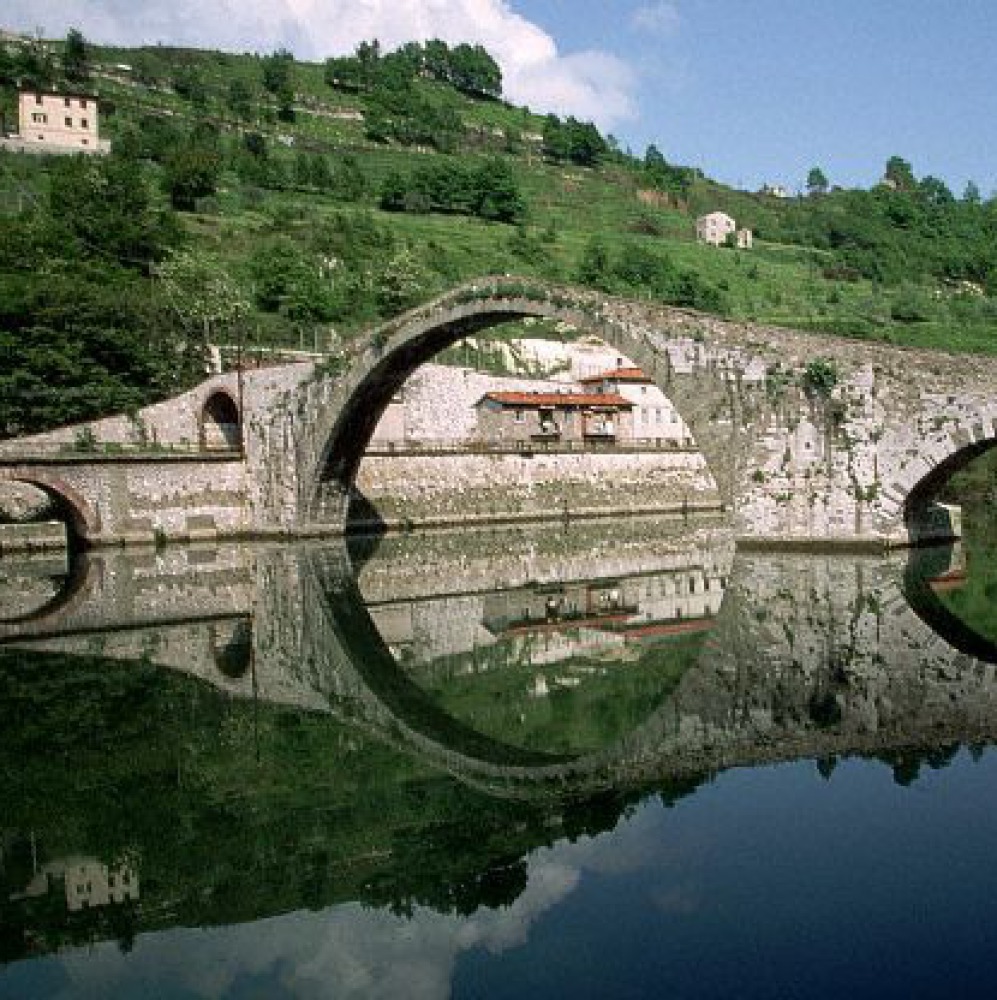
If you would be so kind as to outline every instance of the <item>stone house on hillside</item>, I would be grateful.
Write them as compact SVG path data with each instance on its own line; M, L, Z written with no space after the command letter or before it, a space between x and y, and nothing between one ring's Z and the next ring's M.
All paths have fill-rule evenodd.
M99 116L98 99L94 94L21 91L18 96L19 134L2 141L3 146L17 151L60 154L77 153L105 153L110 151L110 142L99 139Z
M741 249L750 249L753 242L753 235L751 230L743 227L738 229L735 221L732 217L721 211L715 211L700 217L696 220L696 236L699 241L718 247L726 244L729 236L734 235L736 246Z

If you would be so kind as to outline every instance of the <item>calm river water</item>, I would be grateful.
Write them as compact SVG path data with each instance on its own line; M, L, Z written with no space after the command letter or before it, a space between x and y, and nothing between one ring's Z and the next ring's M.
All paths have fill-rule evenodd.
M397 536L329 546L233 546L92 554L68 568L51 559L0 564L0 998L647 997L992 997L997 981L997 571L986 541L909 555L804 555L738 551L722 525L646 521Z

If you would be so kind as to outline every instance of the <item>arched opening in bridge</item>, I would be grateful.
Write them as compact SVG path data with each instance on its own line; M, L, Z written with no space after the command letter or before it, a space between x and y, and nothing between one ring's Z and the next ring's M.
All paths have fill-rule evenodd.
M583 511L588 516L628 513L719 511L723 505L705 459L678 407L661 387L663 358L636 338L612 343L590 334L576 315L569 327L537 306L539 318L498 305L475 312L414 322L389 340L374 363L358 367L337 418L326 434L310 518L328 523L342 520L343 496L347 496L347 530L382 530L386 527L530 519L568 519Z
M201 445L205 450L236 450L241 449L243 442L242 424L238 404L225 390L216 390L207 399L201 413L200 429Z
M212 657L220 672L229 679L236 680L245 676L250 669L252 654L252 625L249 619L241 619L234 622L219 623L211 626L210 632Z
M51 478L36 469L29 474L14 470L11 475L0 478L0 495L9 490L11 497L21 491L23 500L17 505L20 509L16 515L0 510L0 522L13 526L11 533L25 536L24 548L61 550L72 556L87 545L100 532L96 515L89 504L72 487L56 478ZM63 526L63 540L59 545L57 525ZM0 540L0 551L4 548ZM37 535L37 542L31 541Z
M954 647L985 662L997 663L997 516L994 502L997 496L997 441L985 440L963 448L941 464L910 493L906 510L908 529L913 540L928 543L937 541L946 543L912 555L905 579L906 594L915 612Z
M643 524L589 521L551 538L543 525L475 529L461 533L456 547L449 534L417 533L396 536L365 560L354 582L330 578L325 588L336 595L354 594L367 605L349 610L355 624L336 628L342 642L348 634L365 672L369 664L380 663L370 682L385 690L397 718L440 743L461 732L510 754L577 756L602 753L622 743L656 717L698 662L721 610L734 548L730 534L709 528L696 532L664 519L647 519ZM332 614L345 614L346 597L328 601ZM490 577L482 568L499 558L503 567L498 577ZM609 550L616 554L610 572L599 554Z
M960 537L963 529L962 507L968 491L979 491L988 477L993 481L997 478L997 440L984 440L967 445L956 451L936 466L911 489L905 501L904 518L910 540L914 544L938 542ZM974 513L979 516L983 510L977 502ZM992 494L997 496L997 489L993 489Z

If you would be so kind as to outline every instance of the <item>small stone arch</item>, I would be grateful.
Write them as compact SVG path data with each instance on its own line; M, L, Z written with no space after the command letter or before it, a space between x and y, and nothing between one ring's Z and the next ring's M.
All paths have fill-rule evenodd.
M240 409L238 403L227 390L218 388L209 394L202 407L199 420L199 435L201 447L205 450L241 450L243 443L243 429Z
M97 539L101 531L101 523L99 515L89 502L74 488L60 478L35 468L28 469L15 467L0 470L0 481L21 482L36 486L53 498L61 515L65 518L70 535L70 543L88 544Z
M210 628L211 651L216 666L225 677L234 680L244 677L250 669L252 654L252 625L249 619L241 619L234 622L213 624Z

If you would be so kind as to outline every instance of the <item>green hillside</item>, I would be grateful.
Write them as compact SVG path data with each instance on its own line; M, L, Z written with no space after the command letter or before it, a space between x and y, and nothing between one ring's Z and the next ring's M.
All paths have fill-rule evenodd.
M499 69L483 49L432 42L384 54L373 44L325 65L301 63L282 51L265 57L170 48L102 49L75 37L65 42L8 43L0 52L0 108L9 126L18 86L81 89L100 95L102 135L113 140L113 155L97 160L0 154L0 205L8 237L0 248L0 344L14 362L0 377L0 436L142 404L175 391L201 374L204 341L323 348L475 274L512 272L580 283L629 296L648 297L740 318L891 342L990 353L997 342L997 203L970 189L957 199L937 178L918 178L899 156L886 165L890 183L869 191L829 190L816 170L810 195L787 199L727 189L695 169L669 164L655 147L634 156L584 122L539 115L502 101ZM705 247L694 242L694 218L717 208L756 232L752 250Z

